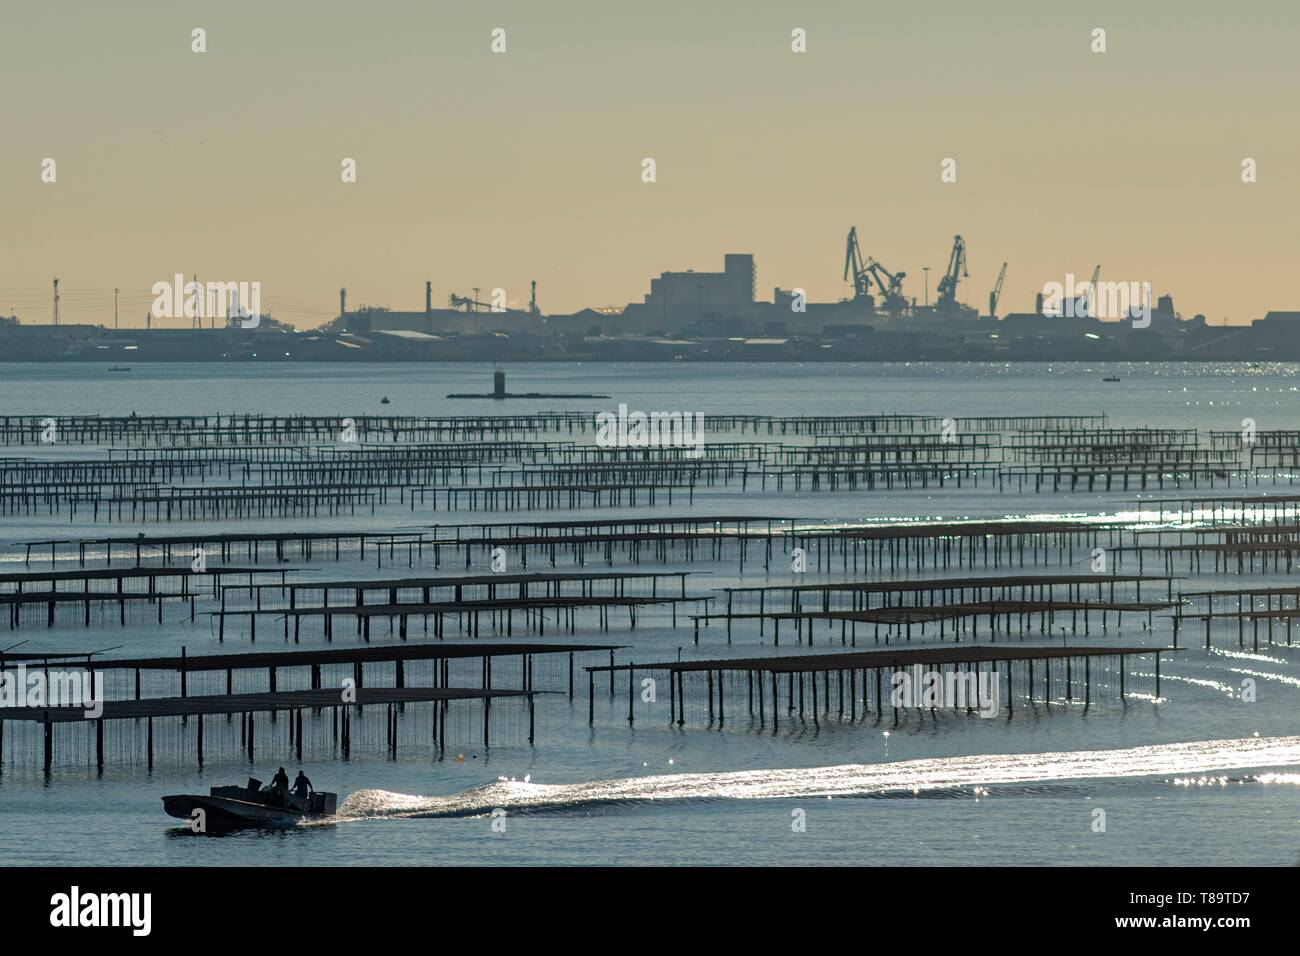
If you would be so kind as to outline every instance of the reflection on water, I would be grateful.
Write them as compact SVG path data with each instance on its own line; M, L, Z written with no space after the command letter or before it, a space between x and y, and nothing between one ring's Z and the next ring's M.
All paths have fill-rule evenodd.
M1234 769L1284 766L1300 762L1300 736L1211 741L1108 750L1014 755L984 755L903 761L872 765L854 764L829 767L663 775L569 784L549 785L503 779L486 786L443 797L425 797L365 789L346 798L338 818L473 816L499 808L510 810L579 810L602 804L640 801L828 797L861 797L894 792L950 791L998 784L1194 774ZM1259 782L1289 782L1299 774L1272 774Z

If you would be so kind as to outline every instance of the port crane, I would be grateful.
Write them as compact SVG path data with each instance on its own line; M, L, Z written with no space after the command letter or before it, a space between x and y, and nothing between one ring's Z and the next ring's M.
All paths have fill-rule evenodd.
M956 311L959 307L956 298L957 287L960 279L968 277L965 241L958 234L954 240L946 273L940 280L937 287L938 297L936 304L936 311Z
M854 301L870 299L874 283L883 297L882 312L899 313L905 310L907 303L902 291L902 281L906 276L906 272L892 273L873 257L863 258L857 238L855 227L851 227L847 239L844 272L844 280L852 279L854 290Z
M1007 267L1007 263L1003 262L994 287L989 295L989 314L990 318L996 318L998 301L999 301L1002 290Z
M906 299L902 292L902 281L906 276L906 272L891 273L877 260L873 258L868 258L865 268L874 279L884 298L882 310L889 313L902 313L906 308L907 304Z
M870 299L871 289L871 278L866 269L856 235L856 227L850 227L847 238L843 279L848 280L852 278L854 293L854 300Z
M1097 290L1099 281L1100 269L1100 264L1097 264L1091 277L1087 292L1083 298L1084 304L1082 313L1078 313L1076 317L1095 317L1094 308L1094 304L1097 300Z

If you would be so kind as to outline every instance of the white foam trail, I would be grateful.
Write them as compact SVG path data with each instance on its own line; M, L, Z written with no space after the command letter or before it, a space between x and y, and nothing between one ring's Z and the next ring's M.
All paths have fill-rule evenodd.
M477 815L499 807L509 810L565 809L612 802L705 799L765 799L834 796L866 796L894 791L920 791L989 785L1206 773L1234 769L1300 766L1300 737L1251 738L1155 745L1123 749L1025 754L996 754L911 760L889 763L711 773L658 775L571 784L548 784L502 781L448 796L432 797L397 794L379 790L363 790L348 797L340 809L340 818Z

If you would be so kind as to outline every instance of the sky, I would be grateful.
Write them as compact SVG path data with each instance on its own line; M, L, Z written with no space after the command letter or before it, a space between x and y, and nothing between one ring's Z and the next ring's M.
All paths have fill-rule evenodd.
M1300 191L1300 127L1293 112L1300 5L1289 2L923 2L718 0L497 2L122 1L0 5L0 311L31 323L51 321L50 280L60 278L62 322L113 323L113 289L118 288L122 326L143 326L155 283L179 273L206 281L260 281L263 311L305 329L335 317L342 286L350 303L421 309L428 279L436 302L502 287L511 305L526 306L532 279L544 312L639 302L663 270L720 271L724 252L753 253L760 299L775 287L805 289L812 301L835 301L851 292L842 276L845 234L855 225L864 253L907 275L905 292L922 300L927 265L931 298L957 232L967 240L970 273L958 297L983 309L1002 262L1009 263L1000 311L1028 311L1043 284L1102 269L1102 280L1150 283L1185 315L1244 324L1272 309L1300 309L1291 279ZM192 52L194 28L206 30L206 53ZM791 51L794 29L806 30L806 53ZM956 160L956 182L941 181L941 163ZM342 182L342 162L356 160L356 182ZM1255 160L1257 182L1242 182L1244 159ZM642 182L643 159L654 158L656 181ZM505 30L505 53L491 51L495 28ZM45 159L55 159L55 183L41 181ZM1093 52L1095 28L1105 29L1105 53Z

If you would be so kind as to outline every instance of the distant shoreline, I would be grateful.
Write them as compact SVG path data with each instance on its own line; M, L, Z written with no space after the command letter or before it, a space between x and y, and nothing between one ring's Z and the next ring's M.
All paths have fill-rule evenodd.
M495 356L384 358L370 356L353 359L336 359L297 357L263 358L197 358L132 356L129 360L133 366L176 365L318 365L322 366L480 364L507 363L511 365L534 364L565 365L684 365L744 365L748 364L847 365L859 364L888 365L928 364L942 365L1002 364L1150 365L1171 364L1204 365L1242 365L1300 364L1300 351L1295 356L1216 357L1170 356L1155 358L1116 357L1084 357L1061 355L1031 356L996 356L974 355L963 358L933 357L922 355L903 357L810 357L795 355L765 356L685 356L676 358L564 356ZM15 358L0 354L0 365L72 365L106 367L120 364L123 359L47 358ZM490 392L480 395L458 395L449 397L466 398L493 397ZM535 397L527 395L509 397Z

